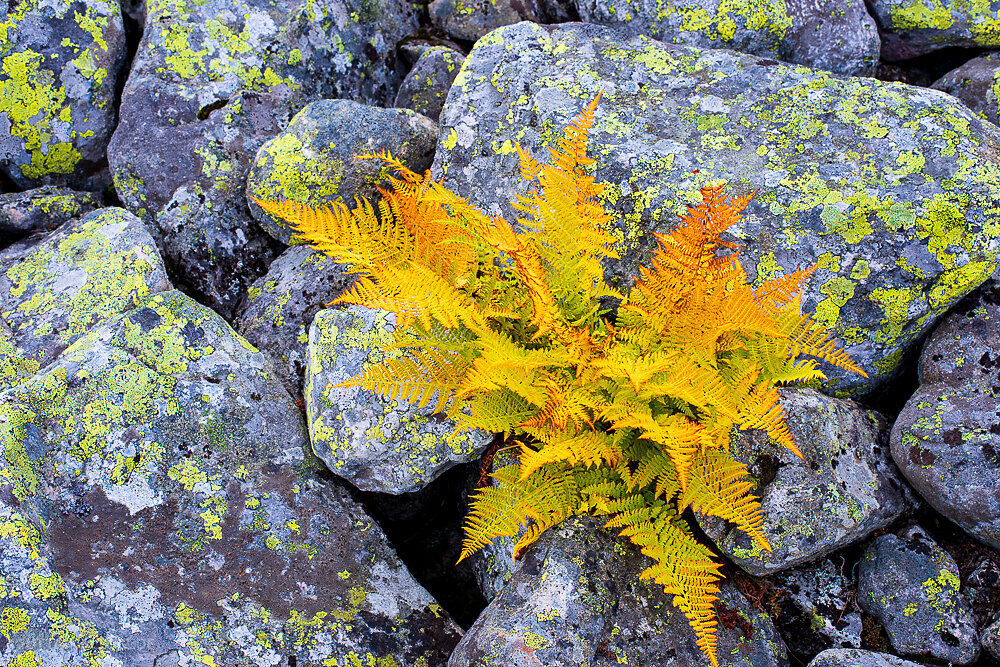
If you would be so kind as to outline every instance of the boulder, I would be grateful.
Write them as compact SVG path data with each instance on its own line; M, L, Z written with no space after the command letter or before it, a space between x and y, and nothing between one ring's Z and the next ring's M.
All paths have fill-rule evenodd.
M236 330L251 343L271 358L278 378L294 398L302 397L308 347L308 331L315 314L336 297L351 283L354 275L345 273L342 266L334 263L329 257L304 245L293 245L270 264L267 274L251 284L246 298L236 310Z
M862 556L858 572L858 601L863 610L876 617L885 629L894 650L905 656L923 657L958 664L968 664L975 661L979 654L979 639L968 603L961 592L958 568L950 554L943 549L918 526L914 525L893 534L883 535L875 539Z
M0 662L13 665L110 664L133 666L160 664L252 665L301 664L443 664L458 638L459 630L403 567L380 530L341 486L319 480L321 466L309 452L305 425L286 390L274 379L269 363L216 314L177 291L154 294L80 338L42 373L0 396L0 565L4 574L4 642L0 644Z
M763 431L739 432L730 448L734 458L745 464L758 485L754 492L759 498L764 520L762 531L773 549L769 552L756 545L740 530L712 517L698 520L726 556L750 574L762 575L812 562L891 524L912 506L912 499L888 453L888 427L883 417L850 401L830 398L812 390L786 390L782 390L782 403L793 440L804 457L801 461L790 451L774 443Z
M126 58L126 43L120 6L118 0L93 0L83 3L66 0L23 0L4 4L0 10L0 60L0 172L22 189L48 184L67 185L82 189L99 189L110 183L105 155L116 121L116 90Z
M52 231L72 219L83 216L100 207L101 203L99 195L92 192L79 192L55 186L43 186L22 192L0 194L0 240L7 241L4 246L29 234Z
M945 93L863 78L846 78L733 52L678 47L592 25L541 26L525 23L499 29L476 43L453 86L441 116L442 133L432 170L445 184L490 214L512 214L507 204L520 186L515 139L537 159L548 160L545 147L599 91L603 91L588 144L589 155L597 159L594 176L606 186L601 200L613 213L624 259L608 263L607 271L624 289L651 252L654 232L674 227L686 204L700 202L699 187L715 179L728 180L732 195L759 191L734 234L744 243L741 258L752 279L764 279L818 262L819 268L804 288L803 307L835 331L870 378L828 368L826 390L844 394L867 393L895 371L907 346L920 337L950 306L993 274L1000 237L996 201L1000 200L1000 128L981 120Z
M890 654L857 649L842 649L829 649L819 654L809 663L807 667L925 667L924 664L902 659Z
M351 305L345 309L325 309L316 314L310 327L305 389L305 404L311 442L317 456L336 474L363 490L397 494L416 491L456 464L474 460L493 438L493 434L478 430L455 432L455 423L441 414L432 414L433 402L424 407L375 394L360 387L337 386L360 373L369 364L382 362L390 352L385 349L391 342L395 318L391 313Z
M639 581L638 575L649 563L630 543L600 528L600 520L576 517L548 530L524 555L517 570L461 640L448 663L449 667L496 665L527 667L541 664L550 667L586 665L609 667L625 664L643 667L691 667L708 664L684 615L673 606L661 587ZM720 620L717 632L719 665L755 667L788 665L785 648L768 615L756 609L728 581L722 583L717 610Z
M994 548L1000 548L1000 490L996 482L1000 469L1000 413L996 407L1000 395L1000 329L996 326L1000 313L1000 288L995 280L991 280L957 307L929 337L920 356L918 367L920 386L907 402L894 423L891 434L891 454L907 480L929 505L973 536Z
M145 296L172 288L152 237L139 219L122 208L106 208L92 212L81 218L73 218L52 232L15 243L0 253L0 390L20 384L51 363L63 350L111 316L132 309Z
M433 120L437 121L449 90L464 60L464 54L446 47L430 47L423 52L401 85L393 106L399 108L408 108Z
M381 198L376 187L388 185L386 178L387 165L379 159L363 159L359 155L388 152L418 173L423 173L431 164L439 127L429 119L408 109L383 109L346 100L321 100L309 104L293 118L285 130L265 143L256 154L247 179L247 196L272 201L288 199L320 209L334 201L342 201L353 208L357 197L364 197L374 202ZM269 235L285 244L291 243L293 234L286 221L263 211L255 202L248 201L254 218Z
M869 7L879 26L882 39L881 58L888 61L900 61L914 58L946 47L978 47L993 48L1000 47L1000 3L993 1L972 3L952 0L937 0L931 3L920 0L871 0Z
M946 92L958 98L980 116L996 124L1000 124L1000 52L991 52L969 60L961 66L947 73L931 85L932 88Z

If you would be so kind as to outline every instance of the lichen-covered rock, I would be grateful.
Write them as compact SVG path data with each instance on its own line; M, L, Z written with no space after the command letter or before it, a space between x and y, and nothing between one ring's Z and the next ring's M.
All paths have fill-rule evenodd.
M32 237L12 245L0 254L0 390L19 384L47 366L67 347L108 317L131 309L145 296L171 288L161 259L151 236L140 220L121 208L105 208L71 220L47 235Z
M1000 397L1000 326L1000 287L995 280L991 280L961 303L928 338L918 364L920 387L909 399L893 425L891 437L892 456L911 485L931 506L975 537L996 548L1000 548L1000 495L996 479L1000 471L1000 418L997 414L997 402Z
M1000 497L997 493L995 481L1000 465L1000 428L997 424L996 405L998 393L997 350L1000 334L995 322L1000 310L1000 287L992 279L964 301L930 336L921 355L918 367L921 384L899 415L892 431L892 450L894 458L912 485L929 504L975 537L996 548L1000 548Z
M431 23L456 39L475 41L494 29L522 21L542 22L544 15L543 8L537 0L432 0L428 7Z
M423 408L405 401L388 399L359 387L346 388L335 386L361 373L368 364L378 363L385 359L395 319L391 313L351 305L344 310L325 309L316 314L310 327L305 390L306 413L313 450L331 471L363 490L397 494L418 490L455 464L474 460L492 439L492 434L477 430L455 432L455 423L442 415L432 414L433 402Z
M380 530L341 488L318 480L319 463L309 455L304 422L288 394L272 376L269 363L217 315L177 291L148 296L135 309L112 318L77 341L44 372L0 397L0 565L5 641L0 644L0 663L20 665L111 665L196 664L272 666L282 662L305 664L350 664L350 660L401 665L442 664L458 638L457 630L396 558Z
M1000 660L1000 615L995 621L981 631L981 646L986 649L995 660Z
M408 108L433 120L437 121L449 90L464 60L464 54L446 47L431 47L423 52L401 85L393 106L399 108Z
M673 667L704 665L707 660L695 644L695 636L685 616L674 608L662 588L639 581L638 575L650 562L629 543L601 529L595 519L570 519L546 532L524 556L512 578L465 635L448 662L449 667L500 665L514 667L590 665L594 667L610 667L624 664L640 666ZM756 610L727 582L723 582L717 610L721 620L717 631L719 664L761 667L787 665L785 648L768 615Z
M961 592L958 568L951 556L935 542L917 525L901 530L898 535L888 534L876 538L862 556L858 571L858 602L865 611L873 615L883 626L895 651L905 656L924 656L957 664L967 664L976 660L979 654L979 639L968 604Z
M335 201L342 201L354 208L354 197L365 197L373 201L380 199L376 186L385 186L385 163L376 159L362 159L354 156L388 151L414 171L422 174L430 165L438 135L438 124L408 109L383 109L346 100L321 100L309 104L293 118L285 130L265 143L256 154L247 181L247 195L264 200L288 199L317 208ZM256 203L250 201L249 205L255 219L268 234L285 244L291 242L292 234L286 221L263 211Z
M44 186L22 192L0 194L0 238L14 240L35 232L51 231L72 219L83 216L100 207L100 196L92 192L79 192L55 186Z
M699 186L715 179L729 180L732 194L760 189L736 233L745 244L740 257L752 278L763 279L816 262L821 266L805 288L803 306L837 334L870 377L866 379L837 369L828 369L827 390L855 394L870 390L896 369L905 348L931 327L937 317L993 273L1000 239L1000 131L943 93L864 78L845 78L727 51L677 47L591 25L541 26L525 23L499 29L476 43L453 86L441 115L442 133L433 169L446 185L492 214L511 213L506 204L520 185L515 139L538 159L548 159L544 147L602 89L588 148L596 163L595 178L606 185L601 199L615 214L624 257L607 267L624 287L651 250L652 232L673 227L686 204L700 202Z
M125 59L126 47L120 6L117 0L89 0L83 3L66 0L21 0L0 5L0 171L23 189L45 184L68 185L85 189L99 189L110 182L105 157L108 142L115 127L115 91Z
M881 58L890 61L906 60L947 47L979 47L994 48L1000 46L1000 3L996 0L977 0L973 2L950 0L871 0L869 7L879 26L882 40Z
M830 398L812 390L782 390L782 401L793 440L803 456L803 460L773 442L763 431L740 432L731 448L734 458L746 464L756 482L764 520L762 531L774 551L768 552L753 544L742 531L715 520L699 520L723 552L749 574L767 574L815 560L889 525L913 505L888 452L888 426L880 415L850 401Z
M418 27L417 8L407 0L372 3L361 0L281 0L275 3L260 0L152 0L148 2L145 30L122 97L119 125L107 150L117 192L127 207L148 223L174 276L205 303L228 319L245 290L279 253L279 247L252 220L243 192L250 162L262 144L280 133L292 115L311 100L344 97L367 103L390 105L403 76L396 71L395 44Z
M289 248L271 263L267 273L250 286L246 300L237 310L237 330L252 344L271 357L278 377L292 396L301 397L308 347L308 331L314 315L343 291L353 279L352 274L344 273L341 265L336 264L327 256L303 245L296 245Z
M623 2L607 0L576 0L581 20L617 28L631 35L645 35L668 43L707 48L724 48L764 56L771 56L792 62L845 74L862 75L871 73L878 61L879 43L877 28L860 0L828 0L824 3L805 0L770 0L729 3L712 0L627 0Z
M946 92L958 98L980 116L996 124L1000 124L1000 52L992 52L970 60L961 66L949 72L932 84L932 88Z
M860 648L862 643L862 617L856 601L856 582L852 573L853 563L838 554L806 566L771 575L768 579L775 587L780 613L775 616L775 622L790 652L801 657L813 656L828 648Z
M924 664L903 659L890 654L856 649L842 649L829 649L819 654L809 663L807 667L925 667Z

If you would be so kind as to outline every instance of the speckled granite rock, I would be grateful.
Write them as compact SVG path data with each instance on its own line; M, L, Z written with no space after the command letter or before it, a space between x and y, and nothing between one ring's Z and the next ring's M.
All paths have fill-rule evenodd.
M919 663L897 657L890 654L856 649L829 649L819 654L806 667L925 667L923 663Z
M544 15L543 8L538 0L432 0L429 4L428 9L431 21L434 25L456 39L475 41L496 28L517 23L521 21L542 22Z
M656 0L575 0L581 19L587 22L618 28L632 35L645 35L668 43L707 48L727 48L850 75L866 75L873 72L879 56L879 41L877 28L861 0L826 0L822 3L803 0L769 0L751 3L724 3L717 0L675 0L671 2Z
M464 54L446 47L431 47L423 52L401 85L393 106L399 108L408 108L433 120L437 121L449 90L464 60Z
M1000 3L996 0L979 0L975 2L965 2L952 0L939 0L929 3L922 0L872 0L869 4L872 13L878 23L882 37L881 57L885 60L894 61L910 59L942 48L958 46L994 48L1000 46Z
M932 84L932 88L946 92L958 98L980 116L996 124L1000 124L1000 52L992 52L970 60L956 69L949 72Z
M751 574L766 574L816 560L840 548L860 540L899 518L913 503L888 453L888 426L881 416L850 401L830 398L812 390L782 390L782 400L791 434L805 460L774 443L761 431L740 432L731 448L734 458L746 464L759 485L757 489L764 519L763 532L774 552L764 551L752 544L742 532L717 520L698 520L730 560Z
M1000 615L997 619L986 628L981 631L981 643L983 648L987 650L994 659L1000 660Z
M283 129L293 114L314 99L346 97L362 102L387 105L393 101L402 75L396 71L395 44L418 27L417 8L406 0L389 0L375 4L352 0L279 0L276 4L259 0L213 0L193 4L185 0L151 0L147 5L146 27L121 101L121 120L107 151L117 192L126 207L149 224L174 278L207 305L229 319L244 291L279 253L279 247L252 220L243 194L248 166L260 146Z
M775 616L775 623L790 652L798 656L813 656L828 648L861 648L863 624L856 598L856 582L853 572L853 562L838 554L801 567L771 575L767 579L775 587L780 613Z
M875 616L885 629L894 650L905 656L927 657L957 664L967 664L975 661L979 654L979 639L968 604L961 592L958 568L951 556L939 546L918 526L911 526L898 533L879 536L868 548L860 561L858 573L858 602L865 611Z
M256 154L247 181L247 195L266 200L288 199L319 208L339 199L354 207L354 197L359 196L375 201L380 198L376 186L386 186L384 162L372 159L358 159L356 155L388 151L414 171L422 173L430 166L439 129L433 121L408 109L383 109L346 100L321 100L310 104L295 116L284 131L265 143ZM249 205L254 218L269 235L287 245L293 234L285 221L267 213L250 200Z
M455 464L474 460L492 439L492 434L477 430L456 433L454 423L443 416L432 414L433 404L421 409L414 404L388 399L359 388L344 388L334 386L360 373L366 364L380 362L386 354L383 348L390 342L394 316L389 312L351 306L343 310L325 309L316 314L310 327L305 390L305 399L310 437L316 455L336 474L363 490L397 494L418 490Z
M19 384L47 366L67 347L108 317L133 308L139 300L149 294L172 289L152 238L143 224L134 216L121 208L105 208L71 220L47 235L31 237L0 252L0 390Z
M15 240L31 233L51 231L72 219L83 216L100 207L101 200L98 194L91 192L79 192L54 186L45 186L21 192L0 194L0 239Z
M0 171L23 189L45 184L69 185L85 189L97 189L109 183L105 154L116 120L115 91L125 59L126 46L120 7L117 0L90 0L86 2L22 0L0 6L0 152Z
M570 519L546 532L523 557L514 575L462 639L448 663L449 667L500 665L515 667L588 665L602 667L625 664L641 667L672 667L704 665L708 662L695 643L695 636L683 614L675 609L662 588L637 581L648 560L623 539L617 539L599 527L601 521L589 519ZM720 665L775 666L788 664L784 646L767 615L756 610L728 583L722 583L719 605L718 654Z
M831 370L827 390L860 394L871 389L897 368L904 349L932 326L934 319L993 273L1000 236L996 203L1000 198L1000 129L976 117L944 93L861 78L842 78L747 55L670 46L642 38L627 39L608 28L576 24L546 27L525 23L499 29L476 44L454 84L441 116L442 132L433 170L450 187L493 214L502 212L519 180L514 138L539 159L548 159L543 146L603 88L588 152L597 158L595 177L607 185L602 198L617 214L625 259L609 264L609 271L624 282L648 256L653 231L672 228L686 203L698 201L698 188L711 179L729 179L734 194L761 188L737 234L745 244L741 257L751 277L765 278L818 261L821 267L806 286L803 307L835 330L871 379Z
M997 402L1000 397L1000 326L1000 285L992 279L957 307L929 337L921 354L918 367L920 387L909 399L893 425L891 437L892 456L911 485L936 510L960 526L971 535L996 548L1000 548L1000 492L996 478L1000 471L1000 418L997 414Z
M352 274L347 274L327 256L303 245L295 245L283 252L270 266L267 274L250 286L247 298L237 310L237 329L246 339L271 358L278 378L293 397L301 397L305 374L309 327L316 313L341 293L352 282Z
M379 529L340 487L317 480L318 462L308 454L305 425L286 391L273 379L268 362L217 315L177 291L149 296L135 309L112 318L77 341L43 373L3 394L0 408L0 560L5 626L0 663L17 665L96 664L135 667L159 664L254 665L348 663L442 664L458 638L458 630L402 566Z

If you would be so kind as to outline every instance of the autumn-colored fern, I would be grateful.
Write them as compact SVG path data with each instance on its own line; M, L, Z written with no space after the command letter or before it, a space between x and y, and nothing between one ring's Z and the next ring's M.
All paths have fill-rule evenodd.
M673 233L657 235L657 251L626 297L604 282L602 260L615 257L612 216L597 203L602 186L589 175L586 142L600 95L567 128L544 165L517 146L527 190L515 198L516 223L488 217L429 177L415 174L387 154L365 156L384 161L398 173L376 207L363 200L319 212L290 202L258 202L265 210L287 219L306 241L362 277L333 303L354 303L388 310L396 315L395 345L404 355L372 367L345 384L423 405L431 403L460 427L507 433L520 443L519 463L495 471L492 484L475 492L466 526L462 559L499 537L519 535L514 552L520 553L547 528L574 514L598 514L654 561L642 574L663 586L689 620L703 652L717 666L714 605L720 566L711 550L697 541L680 515L687 508L734 523L762 548L770 549L761 529L763 520L744 467L728 454L732 429L762 429L798 455L778 400L777 385L824 378L814 358L861 373L818 322L799 312L799 292L816 265L752 287L739 263L735 245L722 239L753 195L725 198L722 183L702 188L702 203L691 208ZM610 297L620 304L613 316L605 306Z

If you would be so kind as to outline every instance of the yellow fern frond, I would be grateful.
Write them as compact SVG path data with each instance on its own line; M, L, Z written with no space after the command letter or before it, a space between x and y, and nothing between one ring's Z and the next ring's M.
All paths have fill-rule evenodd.
M526 445L522 446L520 459L522 479L527 477L543 466L550 463L562 462L570 466L580 466L587 468L605 463L613 467L620 460L622 453L611 435L589 429L578 431L574 429L568 429L554 434L544 433L545 440L535 449ZM543 435L534 429L525 429L530 434L535 433Z
M389 359L380 364L366 367L362 373L335 386L345 387L361 387L368 391L393 399L415 403L422 409L436 396L434 413L440 412L450 405L461 378L472 362L458 355L431 349L413 351L410 356L397 359Z

